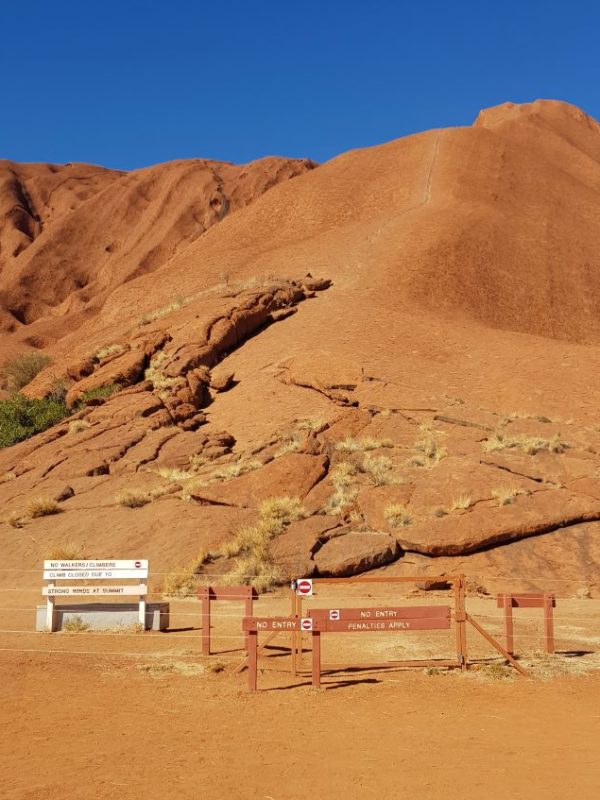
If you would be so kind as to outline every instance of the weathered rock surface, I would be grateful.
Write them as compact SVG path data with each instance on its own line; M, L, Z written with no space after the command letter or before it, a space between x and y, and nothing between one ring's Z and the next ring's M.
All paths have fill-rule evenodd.
M309 577L316 573L316 566L313 557L327 539L338 529L339 521L336 517L320 516L314 516L291 524L284 533L276 538L271 549L273 557L287 579L293 579L299 577Z
M432 556L443 556L466 555L493 546L502 545L580 523L600 520L600 501L581 495L575 495L566 490L555 490L517 497L514 503L493 510L480 506L455 514L396 530L397 538L404 550Z
M319 576L341 577L355 575L387 564L395 560L400 553L400 549L395 539L388 534L376 532L350 532L345 535L332 538L323 545L314 556L314 560Z
M326 474L328 459L323 456L309 456L301 454L291 453L271 462L263 467L221 484L217 484L204 488L190 489L190 496L199 503L210 503L241 507L255 507L266 498L288 496L303 499L308 493Z

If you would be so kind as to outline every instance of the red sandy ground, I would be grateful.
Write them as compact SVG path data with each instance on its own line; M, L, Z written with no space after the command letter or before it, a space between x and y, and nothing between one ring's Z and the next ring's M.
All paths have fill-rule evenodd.
M597 757L600 740L600 669L576 675L587 658L598 666L598 654L555 658L553 670L574 670L545 680L540 657L532 678L493 677L484 670L431 674L420 671L365 671L323 675L323 690L312 690L308 675L291 676L288 657L276 641L260 662L259 693L248 694L246 673L234 674L233 669L241 661L239 607L223 603L214 609L213 657L199 656L199 605L194 601L174 601L171 624L176 630L167 634L64 634L4 633L0 639L0 720L5 734L0 743L0 795L7 800L142 800L299 800L306 797L330 800L461 797L467 799L594 800L600 789L600 768ZM324 654L355 660L403 648L444 655L453 638L446 631L410 635L338 637L336 642L324 642ZM561 601L557 607L557 650L567 652L598 650L598 601ZM493 599L468 599L468 608L495 635L500 635L500 618ZM537 649L540 619L521 611L516 626L518 651L532 643ZM261 598L259 614L285 613L288 598L278 595ZM493 652L472 632L468 644L475 659L493 659ZM0 619L3 628L26 628L13 611ZM433 593L426 603L447 603L442 593ZM226 670L213 674L208 667L220 662Z
M565 678L548 683L521 680L484 683L459 675L429 677L416 673L329 679L327 691L316 692L307 687L248 695L241 679L220 675L196 678L173 674L155 680L123 661L104 657L2 654L0 662L3 735L0 747L2 797L8 800L79 800L113 798L124 800L270 800L374 798L466 798L544 800L593 800L600 792L600 769L597 758L600 741L600 676ZM282 676L273 689L289 687L289 679Z

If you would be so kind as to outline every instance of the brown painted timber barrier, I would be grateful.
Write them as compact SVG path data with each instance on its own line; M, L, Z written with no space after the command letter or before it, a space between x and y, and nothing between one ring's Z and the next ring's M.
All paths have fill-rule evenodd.
M522 675L527 677L528 673L514 658L508 647L504 647L467 613L465 606L465 575L451 576L415 576L300 579L292 583L290 617L255 618L248 615L243 621L243 629L248 638L248 657L236 668L236 673L248 666L249 676L249 690L254 691L257 687L257 664L259 655L275 637L282 633L291 635L291 668L294 675L301 671L301 637L304 632L310 634L312 642L312 664L311 669L313 685L320 686L322 671L408 667L445 667L466 670L468 666L466 627L468 623ZM448 630L455 624L456 660L435 659L392 661L375 664L354 663L322 665L321 660L321 634L333 633L401 632L415 630ZM356 608L314 608L307 611L304 607L305 599L313 596L315 587L326 584L388 584L429 582L442 581L453 587L453 606L384 606ZM555 603L552 595L501 595L513 600L502 600L502 607L538 607L538 597L545 598L543 607L549 609ZM258 633L268 633L267 639L259 646Z
M258 597L257 591L251 586L232 586L220 587L206 586L199 588L197 594L202 604L202 655L211 655L211 603L215 601L232 601L236 602L245 601L244 611L247 618L253 614L253 603ZM248 637L246 637L246 648L248 645Z
M555 650L554 641L554 632L553 609L556 605L555 595L548 593L520 593L516 594L504 593L497 596L497 607L504 609L505 648L509 653L514 654L513 608L544 608L544 631L545 651L549 654L553 654Z

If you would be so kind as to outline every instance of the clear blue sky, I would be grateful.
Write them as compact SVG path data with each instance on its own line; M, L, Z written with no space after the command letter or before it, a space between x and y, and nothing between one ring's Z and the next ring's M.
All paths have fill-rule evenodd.
M164 0L0 0L0 158L28 161L85 161L127 169L176 158L203 157L242 162L270 154L311 157L320 162L348 149L373 144L432 127L470 124L480 108L510 100L517 102L546 97L569 100L600 118L600 5L592 0L518 0L411 0Z

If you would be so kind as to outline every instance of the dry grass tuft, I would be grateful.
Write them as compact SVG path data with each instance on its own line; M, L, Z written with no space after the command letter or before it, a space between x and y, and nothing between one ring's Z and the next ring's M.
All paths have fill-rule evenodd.
M401 504L389 504L384 511L384 515L389 527L394 528L407 526L411 524L413 520L405 506Z
M225 670L226 666L224 662L220 660L212 660L207 663L205 667L206 671L215 674L221 673Z
M162 370L161 366L167 358L167 355L163 349L153 355L144 374L144 378L152 383L154 390L163 390L168 389L177 383L180 379L173 377L167 377Z
M44 497L39 497L31 500L27 506L27 513L30 518L37 518L57 514L61 512L60 506L56 500Z
M323 431L327 426L327 422L322 418L316 417L314 418L309 418L298 420L294 426L298 431L303 431L319 433Z
M432 510L432 515L437 518L441 518L448 515L448 514L447 510L442 507L437 507Z
M371 456L367 455L364 459L362 466L364 472L375 486L391 485L397 483L396 479L393 472L393 461L385 456Z
M281 529L293 522L304 518L308 515L306 510L298 498L286 496L276 498L270 498L262 502L259 507L259 519L271 526Z
M155 471L156 474L165 479L170 481L177 482L195 477L192 472L175 468L165 467L160 467Z
M390 448L394 446L392 440L387 438L381 440L371 437L364 437L357 439L351 436L347 436L344 440L337 442L335 446L335 450L346 452L363 452L383 448Z
M81 616L76 616L64 622L62 626L62 630L71 633L81 633L85 632L89 630L90 626L89 624L84 622Z
M494 663L483 666L481 669L477 670L477 676L481 678L495 681L500 680L510 680L515 678L516 672L513 668L501 663Z
M84 557L82 551L81 547L73 543L68 542L63 545L58 545L51 549L45 557L49 560L63 561L76 560L80 560Z
M355 483L360 470L358 466L350 462L339 462L330 471L328 476L334 487L334 494L328 499L325 509L328 513L337 514L341 513L343 509L354 502L358 493L358 489Z
M493 452L506 449L520 449L529 455L535 455L540 452L548 452L554 454L559 454L563 453L571 446L566 442L562 440L559 433L548 439L537 437L516 435L509 436L498 430L482 443L483 452Z
M116 343L114 344L105 346L99 349L95 354L94 358L97 360L101 360L109 356L124 352L127 349L125 345Z
M423 466L431 468L439 463L447 454L446 448L442 446L428 430L423 428L425 435L414 443L414 449L421 454L410 459L409 463L414 466Z
M464 510L470 508L472 504L472 499L470 496L462 495L454 500L451 509L452 511L459 510Z
M83 419L77 419L79 420L74 420L69 423L68 430L69 434L77 434L82 432L86 430L90 427L90 423Z
M143 664L138 664L138 669L152 677L157 678L163 677L169 674L176 674L188 677L196 677L203 674L206 669L204 665L197 663L192 663L180 661L154 661L154 662Z
M153 499L152 493L141 490L125 490L116 495L116 501L122 506L129 508L138 508L150 503Z
M256 459L252 459L247 461L240 461L222 466L217 468L208 476L210 480L229 480L259 468L262 466L262 462Z
M498 487L500 488L493 489L491 493L492 497L496 500L498 506L503 506L512 504L517 496L523 493L522 491L514 487Z
M289 453L297 452L300 446L300 442L294 438L290 438L279 447L273 454L274 458L278 458Z
M23 527L23 522L21 516L16 511L12 511L8 516L5 521L12 527L16 529L19 529Z
M198 586L198 575L203 565L208 559L208 554L204 551L200 551L198 555L182 568L171 572L165 578L163 588L163 594L176 597L186 597L195 596Z
M152 312L145 313L139 320L139 325L146 325L160 318L180 309L188 303L189 299L182 296L177 296L171 303Z
M218 554L229 558L233 557L237 558L235 565L224 577L225 583L230 585L243 584L250 584L260 592L264 592L281 581L281 573L273 561L270 551L270 542L284 531L287 526L294 521L306 517L307 513L299 499L286 496L264 500L259 506L257 523L252 526L244 526L238 530L233 540L222 544Z

